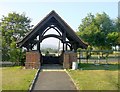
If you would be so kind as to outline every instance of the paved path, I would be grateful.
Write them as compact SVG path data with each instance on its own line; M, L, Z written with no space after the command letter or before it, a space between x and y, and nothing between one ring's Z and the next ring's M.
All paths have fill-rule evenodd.
M42 65L42 70L45 71L54 71L63 70L63 66L58 64L46 64Z
M68 75L65 71L42 71L40 72L34 87L33 90L76 90L76 88L72 81Z

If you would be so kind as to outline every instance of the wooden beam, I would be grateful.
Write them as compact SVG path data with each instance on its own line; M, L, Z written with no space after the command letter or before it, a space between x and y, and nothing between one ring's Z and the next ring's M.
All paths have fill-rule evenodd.
M41 50L40 45L41 41L40 43L41 39L41 34L39 32L39 37L38 48L39 53Z
M37 50L40 51L40 43L38 41L37 46Z
M63 53L65 51L64 48L64 41L63 44Z
M67 50L67 43L65 44L66 46L66 52Z
M66 41L66 36L71 43L73 41L75 45L76 43L76 47L73 48L75 49L80 47L83 48L87 48L87 44L86 44L83 42L82 41L76 34L73 30L56 12L52 12L50 13L42 20L33 28L33 30L29 32L30 33L26 35L21 41L17 43L19 47L23 47L21 46L27 47L28 43L27 45L26 43L30 42L35 39L36 39L36 38L38 35L43 33L44 35L43 31L44 33L45 29L51 25L54 25L51 27L56 28L55 31L59 30L58 32L58 34L60 30L60 35L62 32L62 41L65 45ZM38 43L39 41L39 45L41 40L42 39L39 39ZM65 48L64 49L65 51Z

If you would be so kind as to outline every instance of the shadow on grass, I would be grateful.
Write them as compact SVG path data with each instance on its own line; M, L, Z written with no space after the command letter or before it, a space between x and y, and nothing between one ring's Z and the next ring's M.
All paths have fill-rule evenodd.
M78 65L79 69L86 70L120 70L120 64L102 64L98 65L87 63L89 64L85 63L79 63Z

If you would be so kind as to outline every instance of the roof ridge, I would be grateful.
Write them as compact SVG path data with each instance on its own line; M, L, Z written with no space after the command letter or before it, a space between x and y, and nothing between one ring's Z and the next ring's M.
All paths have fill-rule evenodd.
M48 14L34 27L21 41L20 41L16 43L20 46L18 47L21 47L26 44L27 41L29 41L29 39L34 39L39 33L38 32L39 30L43 30L43 32L46 26L46 22L47 23L52 21L48 21L54 17L56 19L54 20L53 21L57 22L61 29L63 26L63 30L65 30L68 36L67 38L70 38L73 42L74 40L76 44L83 48L86 48L87 46L88 45L84 43L78 36L74 31L67 23L67 22L64 21L55 11L56 10L53 10Z

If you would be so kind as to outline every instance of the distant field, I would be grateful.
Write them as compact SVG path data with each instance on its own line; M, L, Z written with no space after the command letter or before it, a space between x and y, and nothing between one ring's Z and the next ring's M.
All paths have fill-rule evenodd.
M29 69L24 69L21 67L3 67L0 71L2 70L2 90L28 90L31 83L37 70Z
M118 86L120 89L120 84L117 82L119 82L118 79L118 64L101 65L97 66L92 64L86 64L84 63L79 65L79 69L77 70L68 70L69 73L75 82L75 83L80 90L118 90Z

